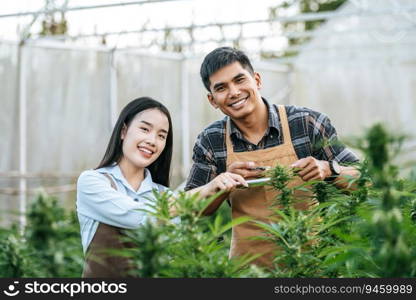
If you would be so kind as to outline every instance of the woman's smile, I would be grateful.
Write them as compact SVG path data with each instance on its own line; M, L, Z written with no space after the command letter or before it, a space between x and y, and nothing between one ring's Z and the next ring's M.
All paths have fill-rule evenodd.
M142 146L138 146L139 151L141 155L148 159L150 159L154 153L155 151L150 149L150 148Z

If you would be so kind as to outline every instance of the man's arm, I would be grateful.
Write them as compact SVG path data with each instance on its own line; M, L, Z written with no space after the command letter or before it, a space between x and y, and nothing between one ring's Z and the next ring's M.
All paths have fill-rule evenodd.
M311 156L304 158L299 160L290 166L292 167L301 169L298 174L304 181L315 180L324 180L331 177L332 173L328 161L323 160L319 160ZM348 166L340 166L340 174L334 178L334 182L337 187L344 189L354 189L353 185L349 186L349 178L357 178L361 175L356 167Z
M294 163L292 167L301 169L298 174L304 181L313 180L323 180L333 176L329 164L329 160L335 160L341 164L344 163L349 164L358 161L358 157L354 153L339 142L336 131L327 116L318 112L310 111L307 120L307 125L309 136L312 146L312 155L301 159ZM340 174L334 178L336 186L343 189L348 188L352 189L355 187L349 185L349 178L358 178L360 174L357 168L352 166L344 166L340 165Z

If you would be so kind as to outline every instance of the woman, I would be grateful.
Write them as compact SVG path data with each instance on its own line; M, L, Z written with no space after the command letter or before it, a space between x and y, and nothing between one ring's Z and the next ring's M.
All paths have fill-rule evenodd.
M146 213L138 210L145 207L152 195L153 188L163 192L169 185L169 175L172 153L172 124L170 114L166 107L157 101L146 97L133 100L122 111L113 130L107 149L101 162L95 170L84 171L80 176L77 183L77 211L80 224L83 249L86 254L83 277L118 277L127 276L131 266L127 259L109 254L108 249L117 249L130 248L129 244L120 239L123 234L123 229L132 229L137 228L147 220Z

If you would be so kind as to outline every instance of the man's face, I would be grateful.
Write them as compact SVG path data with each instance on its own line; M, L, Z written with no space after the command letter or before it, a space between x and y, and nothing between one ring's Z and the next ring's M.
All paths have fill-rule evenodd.
M251 74L248 70L244 69L239 62L235 62L220 69L210 76L210 89L211 91L208 95L208 99L214 108L218 108L225 114L236 120L243 119L254 111L262 102L259 90L261 86L261 79L258 73Z

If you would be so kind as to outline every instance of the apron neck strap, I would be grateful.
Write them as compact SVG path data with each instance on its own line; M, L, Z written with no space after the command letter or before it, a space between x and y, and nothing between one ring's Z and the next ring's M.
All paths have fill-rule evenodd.
M225 132L226 144L227 157L229 157L234 153L233 148L233 147L230 136L231 134L231 121L230 123L231 118L229 117L227 117L225 128Z
M277 105L281 127L282 128L283 140L283 144L286 144L291 143L291 136L290 132L289 127L286 110L284 106L285 105Z

